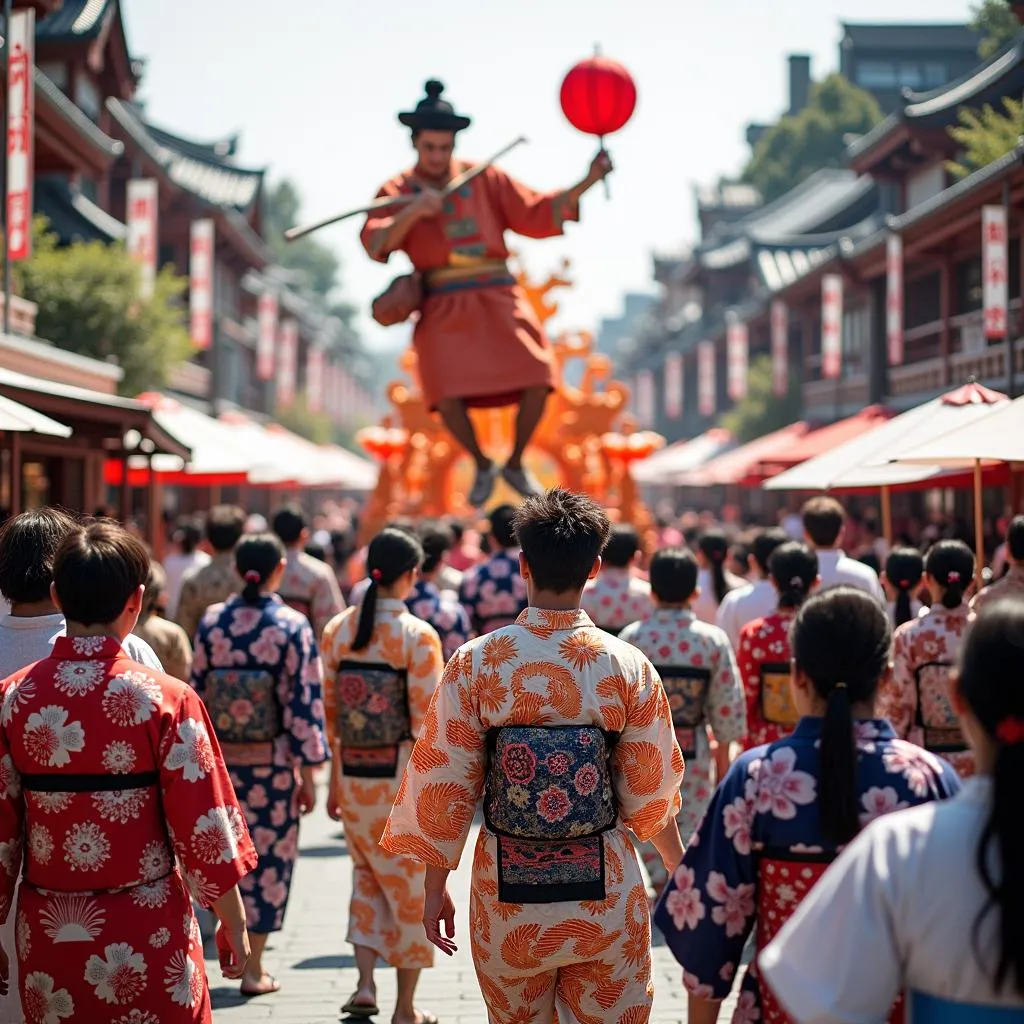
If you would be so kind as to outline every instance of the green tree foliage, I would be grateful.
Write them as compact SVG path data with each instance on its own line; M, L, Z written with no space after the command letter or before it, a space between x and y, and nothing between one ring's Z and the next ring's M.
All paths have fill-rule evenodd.
M971 28L982 35L978 50L979 57L983 60L987 60L1020 32L1021 26L1005 0L982 0L972 6Z
M181 298L188 283L167 267L159 272L152 297L141 299L139 269L122 244L78 243L60 249L56 236L48 232L45 218L36 218L33 258L14 267L15 292L38 306L36 334L62 349L102 360L114 360L124 371L120 392L129 396L164 386L171 370L187 358L193 349Z
M720 425L730 431L739 443L746 443L773 431L781 429L798 420L801 406L799 384L794 375L790 374L790 391L785 397L779 397L774 394L772 362L770 355L761 355L751 362L748 373L748 391L746 397L734 405L732 409L721 417Z
M296 186L290 180L282 180L270 189L265 200L264 215L264 236L277 264L282 267L304 273L310 291L326 299L338 285L340 263L333 251L309 235L292 243L285 240L283 232L299 223L301 204Z
M873 97L837 73L813 86L808 106L798 114L784 117L760 140L743 174L743 179L757 187L768 202L782 195L822 168L843 167L847 136L865 134L883 118L882 111Z
M1002 101L1003 109L999 110L987 104L979 111L964 108L959 111L959 125L950 128L949 132L962 149L961 160L948 164L950 171L957 177L964 177L1002 157L1016 147L1024 130L1024 103L1011 97L1004 97Z

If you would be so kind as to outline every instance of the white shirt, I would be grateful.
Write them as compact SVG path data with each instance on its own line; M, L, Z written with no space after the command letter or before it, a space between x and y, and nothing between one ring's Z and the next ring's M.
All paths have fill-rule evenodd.
M879 577L870 567L849 557L839 549L820 550L815 551L819 560L820 592L839 585L847 585L863 590L880 602L884 607L886 599Z
M1007 989L998 994L992 990L992 962L977 963L972 927L988 898L975 865L977 846L988 816L993 790L990 776L967 780L960 795L951 800L887 814L871 823L841 855L759 959L760 970L790 1015L800 1024L883 1024L898 993L904 989L959 1003L1024 1008L1024 1000ZM998 910L984 917L977 945L988 959L998 948Z
M728 593L719 606L716 619L717 625L725 631L732 645L734 651L738 651L740 630L747 624L762 618L776 611L778 603L778 591L769 579L759 579L753 583Z
M167 617L173 621L177 614L183 580L188 573L211 563L210 555L202 551L196 550L189 554L171 554L166 557L163 564L167 579L165 591L167 598Z
M690 608L699 620L715 626L719 606L710 569L699 569L698 584L700 595L691 602ZM726 571L725 576L727 583L730 587L730 591L742 589L747 585L745 581Z

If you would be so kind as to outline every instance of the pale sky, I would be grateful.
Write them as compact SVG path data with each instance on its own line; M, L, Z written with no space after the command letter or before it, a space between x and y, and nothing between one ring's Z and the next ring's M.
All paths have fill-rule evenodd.
M748 122L775 120L788 103L787 54L809 52L815 78L837 68L841 21L961 21L968 17L969 0L524 0L439 4L405 0L122 0L131 51L148 62L141 96L154 123L201 141L241 131L241 161L293 179L301 190L307 220L369 201L379 184L410 163L409 136L394 117L419 101L426 78L440 77L458 111L474 117L473 126L459 136L460 156L482 160L521 133L531 141L504 160L506 170L538 189L564 187L581 178L597 145L565 123L557 98L564 72L600 42L604 53L629 67L637 83L640 99L634 120L608 143L616 166L609 202L598 187L585 198L582 224L569 226L567 237L521 245L530 272L543 277L566 256L573 261L577 287L563 298L560 327L593 328L601 316L617 313L623 291L651 289L651 252L675 251L695 237L693 186L739 170L747 155L743 129ZM372 265L358 244L359 221L352 220L316 235L342 257L345 296L361 308L360 326L371 345L395 338L376 326L366 312L371 299L403 265Z

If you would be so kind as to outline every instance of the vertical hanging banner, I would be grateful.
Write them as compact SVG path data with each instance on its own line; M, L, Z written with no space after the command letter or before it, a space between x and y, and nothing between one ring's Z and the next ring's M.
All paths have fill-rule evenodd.
M773 393L776 397L785 397L789 389L789 314L787 305L782 300L774 300L771 305L770 320Z
M636 401L637 418L641 426L648 427L653 425L655 417L654 405L655 401L654 388L654 380L652 371L644 369L638 372L636 380L636 388L637 392Z
M889 366L902 366L904 355L904 286L903 281L904 271L903 248L902 236L894 232L887 236L887 288L886 313L887 353Z
M699 412L702 416L709 417L715 414L717 407L716 358L714 343L709 341L701 341L698 348L698 404Z
M821 360L822 379L837 379L841 378L842 364L843 290L843 278L837 274L828 274L822 278Z
M7 153L6 168L8 187L7 214L7 257L13 262L30 258L32 253L32 231L34 160L34 60L35 14L33 9L15 11L12 16L7 47Z
M741 400L747 396L749 351L749 331L747 325L734 314L730 314L727 330L727 381L728 397L735 402Z
M312 412L322 412L324 404L324 349L311 345L307 351L306 370L306 400L307 408Z
M214 255L214 222L210 219L192 221L190 241L190 331L193 342L201 350L209 349L213 343Z
M275 347L278 331L279 302L276 289L266 284L258 300L258 333L256 363L256 373L259 380L264 381L270 380L274 377Z
M1006 338L1008 321L1008 250L1006 209L1002 206L989 205L982 208L983 243L982 256L984 327L985 337L990 340Z
M158 251L158 182L154 179L130 179L127 184L126 194L127 208L127 249L140 268L140 295L144 300L153 296L157 271Z
M683 411L683 399L684 377L683 358L680 353L671 353L666 356L664 371L664 404L666 417L672 421L681 418Z
M298 323L293 319L287 319L281 322L278 347L277 388L277 405L281 408L291 407L295 403L299 336Z

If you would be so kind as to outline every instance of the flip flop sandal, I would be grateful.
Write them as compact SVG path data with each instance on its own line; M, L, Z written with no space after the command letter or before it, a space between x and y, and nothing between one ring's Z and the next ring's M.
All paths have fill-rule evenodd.
M439 1024L439 1019L433 1014L427 1011L419 1011L422 1016L421 1024Z
M265 972L264 977L269 978L271 983L271 987L260 990L255 990L252 988L247 988L244 981L240 987L240 992L243 997L248 999L257 998L275 993L279 991L281 987L280 983L276 978ZM260 983L264 979L260 977Z
M380 1011L376 1004L354 1003L355 995L341 1007L341 1013L353 1017L366 1019L378 1015Z

